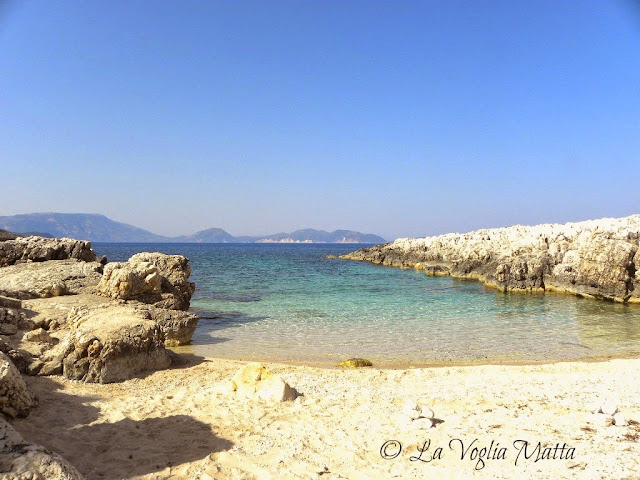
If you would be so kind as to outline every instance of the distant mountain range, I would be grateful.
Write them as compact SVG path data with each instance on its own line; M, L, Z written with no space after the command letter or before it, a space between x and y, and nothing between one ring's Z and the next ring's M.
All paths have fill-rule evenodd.
M212 228L189 235L174 237L158 235L138 227L112 220L103 215L95 214L38 213L7 216L0 216L0 228L15 233L45 236L77 238L97 242L168 243L327 243L384 243L385 239L376 235L347 230L338 230L331 232L312 229L303 229L288 233L280 233L264 236L234 236L219 228Z

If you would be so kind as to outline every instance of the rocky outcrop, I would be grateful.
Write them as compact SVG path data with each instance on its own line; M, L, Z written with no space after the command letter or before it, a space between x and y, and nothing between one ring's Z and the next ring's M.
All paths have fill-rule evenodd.
M37 298L43 298L80 293L88 287L97 285L100 280L103 267L99 262L86 262L74 259L53 261L21 263L5 267L0 269L0 295L23 300Z
M182 311L170 310L159 308L150 307L149 312L153 321L159 325L164 337L164 345L170 347L175 346L186 345L190 343L193 334L197 326L198 320L198 316Z
M94 251L92 250L90 242L65 238L48 238L31 236L4 241L0 242L0 267L6 266L29 261L37 262L41 262L49 260L56 260L75 259L87 262L92 262L96 261L96 256Z
M150 311L126 305L107 305L94 307L74 307L69 314L67 324L71 331L67 337L43 356L41 368L37 373L44 374L61 374L70 379L99 383L108 383L126 380L142 372L165 368L171 364L170 356L164 347L165 336L160 325L152 319Z
M133 256L126 262L116 262L107 264L104 269L104 274L96 289L102 295L117 299L128 300L134 300L164 308L178 310L188 310L191 297L195 289L195 284L188 282L191 270L186 257L179 255L167 255L159 253L141 253Z
M148 253L135 255L127 262L104 265L87 259L96 259L89 243L65 239L44 239L29 237L5 242L3 265L0 273L0 348L13 362L20 372L35 375L49 375L62 374L68 378L90 382L108 383L125 380L146 371L165 368L172 362L165 347L189 344L199 318L186 312L195 287L188 279L191 272L187 259L183 256Z
M30 393L20 373L8 356L0 352L0 413L10 418L23 417L27 416L30 410L37 405L37 399Z
M574 223L485 229L465 234L451 234L415 239L399 239L394 242L362 249L339 258L369 261L376 264L425 270L427 274L452 276L478 279L505 292L519 291L528 292L562 291L578 295L627 302L640 302L640 253L639 249L640 229L640 214L624 218L594 220Z
M26 442L6 421L0 419L0 477L5 480L83 480L82 475L68 462L60 456L40 446Z

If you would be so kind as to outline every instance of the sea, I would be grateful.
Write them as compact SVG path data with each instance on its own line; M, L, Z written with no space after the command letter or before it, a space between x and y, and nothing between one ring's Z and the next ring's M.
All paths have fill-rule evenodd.
M426 276L424 272L379 266L368 263L326 258L353 251L365 245L348 244L156 244L94 243L94 250L112 261L126 261L131 255L145 250L188 256L196 289L191 302L191 311L201 317L191 343L179 350L207 357L331 366L344 359L356 357L369 359L376 367L399 368L441 365L535 363L627 357L640 355L640 307L559 294L506 294L486 287L478 281Z

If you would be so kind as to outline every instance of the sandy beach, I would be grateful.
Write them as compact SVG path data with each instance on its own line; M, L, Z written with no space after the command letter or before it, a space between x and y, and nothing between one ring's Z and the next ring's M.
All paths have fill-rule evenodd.
M640 419L640 359L630 359L585 363L561 363L531 366L479 366L392 370L367 369L343 370L265 363L269 370L280 375L302 394L297 400L273 404L241 398L228 388L232 375L246 363L181 354L177 366L117 384L88 384L57 377L28 377L28 385L40 397L40 405L26 418L12 423L25 438L62 454L89 479L269 479L554 478L611 479L640 478L640 425L633 420ZM438 421L428 430L412 429L398 421L398 415L409 398L432 408ZM613 401L630 422L629 426L604 426L589 409L592 402Z

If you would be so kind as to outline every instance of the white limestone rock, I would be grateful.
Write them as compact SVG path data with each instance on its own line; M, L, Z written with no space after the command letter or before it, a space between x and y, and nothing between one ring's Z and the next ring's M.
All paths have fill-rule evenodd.
M543 292L547 290L557 290L584 296L608 299L620 302L640 303L640 273L640 214L622 218L606 218L575 223L522 226L478 230L464 234L457 233L414 239L402 238L390 243L362 249L339 258L369 261L376 264L406 268L424 268L427 272L434 267L443 268L442 273L477 279L506 291Z
M607 427L613 425L614 420L613 416L602 413L595 413L597 414L592 414L590 419L595 425L600 426Z
M623 413L619 412L613 416L613 421L614 425L619 426L627 426L628 422L626 418Z
M407 400L401 412L412 420L417 419L421 417L421 409L419 405L413 400Z
M618 411L617 405L613 402L609 401L606 402L601 405L601 409L602 413L608 415L612 416L616 414Z
M268 372L262 364L255 362L246 365L236 372L231 381L231 388L238 396L250 399L258 399L270 403L274 403L294 400L298 396L298 392L290 386L279 376Z
M416 430L425 430L429 429L433 427L433 420L429 418L420 418L413 420L411 424L411 429Z

